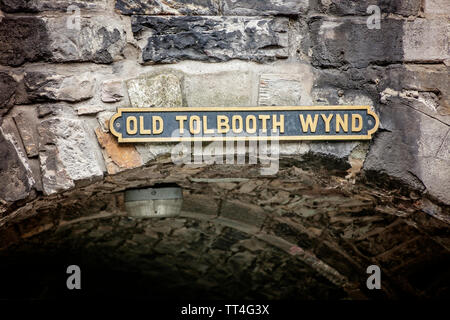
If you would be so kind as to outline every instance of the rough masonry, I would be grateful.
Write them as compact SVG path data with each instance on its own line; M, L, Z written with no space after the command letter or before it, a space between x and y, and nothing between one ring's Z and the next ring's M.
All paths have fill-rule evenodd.
M145 243L146 236L154 237L150 221L140 235L132 235L132 226L121 218L110 216L115 226L110 228L108 220L96 220L97 214L125 214L119 207L109 208L106 200L114 190L114 199L127 188L162 183L176 183L194 189L204 184L191 179L214 179L198 190L199 196L221 198L221 188L231 197L226 203L217 203L221 210L195 205L195 211L220 212L219 216L237 215L224 231L209 229L208 221L197 225L198 216L183 219L174 230L194 243L195 250L222 250L232 243L253 244L230 257L227 252L216 255L237 266L265 264L254 256L259 249L258 231L248 229L245 236L236 233L244 224L257 222L261 209L272 213L271 222L263 227L278 239L266 238L263 246L276 244L273 255L285 260L290 249L278 252L285 242L298 246L291 254L301 252L301 270L310 270L324 287L323 296L343 297L357 287L360 279L351 279L350 264L359 271L366 262L386 262L392 275L392 286L383 293L388 296L431 294L434 287L420 288L412 279L421 279L424 270L438 260L448 261L448 224L450 220L450 96L449 65L450 6L446 0L347 1L329 0L292 1L288 0L176 0L172 1L86 0L71 1L61 0L29 1L0 0L0 209L1 247L6 248L27 238L26 234L71 244L72 238L55 232L64 226L63 209L71 203L79 216L92 215L94 222L88 225L82 220L65 228L98 234L98 239L110 231L119 240L121 227L134 243ZM282 186L290 181L283 172L271 177L272 191L263 189L249 170L237 171L233 178L251 179L249 185L226 182L220 165L208 167L207 173L199 173L195 167L177 167L170 162L171 144L119 145L108 131L108 120L118 107L143 107L309 105L370 104L381 119L380 130L371 142L309 142L280 144L284 171L303 166L294 184L304 184L304 189ZM417 255L417 268L399 281L395 276L403 267L395 257L420 252L427 243L431 251ZM378 5L381 11L380 29L368 29L368 5ZM331 192L331 186L352 190L341 200L321 196ZM200 245L190 232L205 232L211 241ZM344 280L329 284L334 269ZM157 237L164 240L169 231L162 227ZM188 192L184 200L190 204L197 197ZM327 201L329 209L319 209L321 201ZM320 173L320 181L310 176L309 172ZM391 247L388 242L398 236L396 245ZM108 244L108 248L122 247L121 243ZM435 281L445 277L437 271ZM330 225L337 226L334 231L326 231ZM93 209L86 210L85 202L91 204ZM224 234L215 240L214 232Z

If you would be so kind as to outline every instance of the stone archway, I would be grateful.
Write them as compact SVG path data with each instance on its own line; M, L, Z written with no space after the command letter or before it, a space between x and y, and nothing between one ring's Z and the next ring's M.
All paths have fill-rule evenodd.
M182 297L240 298L347 299L421 297L449 297L449 284L450 160L449 149L448 12L439 9L439 0L383 2L371 1L383 11L382 30L367 28L367 7L350 1L227 1L173 1L167 5L155 0L134 5L129 0L77 1L79 10L67 11L70 1L0 1L0 240L1 272L11 275L0 297L57 297L65 294L65 264L80 263L86 272L86 295L129 295L139 297ZM118 107L142 107L311 105L348 104L373 106L382 123L372 142L309 142L280 144L279 172L269 176L261 175L260 164L227 165L221 164L175 165L170 156L173 144L119 144L108 130L108 120ZM184 203L180 217L160 219L138 219L128 216L124 206L125 189L175 183L183 189ZM367 266L379 265L383 273L382 291L366 289Z

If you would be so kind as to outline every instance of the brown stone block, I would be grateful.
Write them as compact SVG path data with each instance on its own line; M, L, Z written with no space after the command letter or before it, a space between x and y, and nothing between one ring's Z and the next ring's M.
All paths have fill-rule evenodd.
M129 169L138 167L142 165L142 160L139 154L133 145L125 144L119 145L116 138L108 133L104 133L99 127L95 131L99 142L103 150L104 157L106 162L107 170L109 174L114 174L119 172L125 169Z

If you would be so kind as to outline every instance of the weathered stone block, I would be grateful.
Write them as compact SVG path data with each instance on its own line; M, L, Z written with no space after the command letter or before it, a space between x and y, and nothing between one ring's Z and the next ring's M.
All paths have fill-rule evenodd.
M450 4L448 0L424 0L424 13L427 15L437 15L450 16Z
M218 212L218 203L213 199L211 197L199 194L190 194L183 197L183 203L182 210L186 213L205 215L210 215L215 216Z
M0 65L18 66L26 62L32 62L42 60L47 58L51 55L49 48L50 41L45 23L43 19L29 16L25 17L8 17L10 16L2 18L0 25Z
M252 226L261 227L266 217L266 213L258 206L246 203L241 202L237 200L231 201L225 201L222 205L220 212L220 216L229 219L238 221Z
M220 72L185 76L184 91L188 106L193 107L219 107L242 106L248 106L253 105L252 96L253 76L248 72Z
M115 6L116 10L123 14L130 15L138 14L141 15L219 15L219 6L217 1L213 0L173 0L165 1L161 0L139 1L138 2L131 0L117 0Z
M88 180L92 181L103 176L103 171L101 163L97 157L95 151L98 147L95 141L89 134L83 122L79 120L66 119L60 117L43 120L38 127L38 131L40 140L40 148L39 157L41 164L43 188L46 195L51 194L66 190L75 186L75 182Z
M379 7L382 13L394 13L406 16L417 15L421 6L421 0L369 0L363 1L341 0L320 0L320 8L323 12L340 15L367 15L372 13L367 13L367 8L371 5L375 5Z
M25 85L28 96L31 102L38 101L44 101L48 100L55 101L64 101L75 102L85 100L91 98L93 95L94 84L91 73L87 73L71 76L66 76L48 73L33 71L25 73L24 80Z
M15 94L18 84L15 79L6 73L2 72L0 74L0 114L5 113L14 105L15 101Z
M169 73L167 74L149 75L127 81L128 93L132 106L140 108L145 107L178 107L182 106L182 98L180 82L178 76Z
M191 16L175 17L132 16L132 29L137 39L148 37L147 43L142 49L142 58L144 63L171 63L188 59L215 62L233 59L239 59L263 62L288 57L288 26L289 20L285 18L219 17L195 17Z
M307 11L309 4L309 0L267 0L263 1L259 0L248 0L244 1L228 0L223 0L222 11L224 15L237 16L254 16L277 15L298 15Z
M102 106L82 106L77 108L77 114L80 115L91 115L96 114L100 112L105 111L105 108Z
M38 147L38 138L36 125L38 118L36 109L32 107L22 108L14 117L14 120L18 129L28 157L34 157L38 155L39 148Z
M121 81L117 81L111 80L109 81L104 81L102 85L101 94L101 100L104 102L116 102L121 101L124 95L123 90L123 86Z
M98 10L107 8L106 7L107 0L78 0L74 1L66 0L0 0L0 9L5 12L11 13L18 12L40 12L54 10L62 11L66 11L71 6L75 6L80 9L85 10L96 9Z
M383 64L403 61L403 49L402 45L403 41L402 37L403 33L403 21L391 19L384 19L380 29L369 29L367 28L365 19L357 19L343 18L338 20L332 20L320 19L313 21L310 25L311 30L312 52L312 56L316 65L333 67L337 67L348 64L358 67L365 67L371 64Z
M100 127L95 131L99 143L103 149L103 154L105 161L107 170L109 174L114 174L124 170L133 168L141 166L143 164L141 158L133 145L119 145L116 138L112 134L103 132Z
M302 75L286 74L263 74L260 76L259 87L259 92L258 105L265 106L286 106L307 105L312 104L310 92L312 83L303 78Z
M450 24L444 19L435 20L421 19L417 19L410 22L406 22L404 25L403 48L404 52L404 60L410 62L410 61L429 62L439 62L450 58L449 45Z
M29 194L35 182L32 177L32 174L26 157L20 149L17 139L21 139L14 136L14 133L9 130L9 132L4 132L5 126L4 123L0 129L0 179L2 182L0 185L0 199L11 202L26 198Z
M105 16L97 16L89 18L80 18L80 27L78 30L76 24L69 27L67 17L51 18L46 19L50 42L49 48L52 53L50 60L54 62L84 62L89 61L97 63L107 64L120 59L123 50L126 44L125 32L120 21L115 20Z
M381 125L389 132L382 132L377 135L364 164L364 169L388 174L417 189L426 190L433 196L446 203L450 203L448 178L450 165L450 159L441 159L437 157L447 136L449 129L447 125L404 104L398 99L393 99L392 103L379 109Z

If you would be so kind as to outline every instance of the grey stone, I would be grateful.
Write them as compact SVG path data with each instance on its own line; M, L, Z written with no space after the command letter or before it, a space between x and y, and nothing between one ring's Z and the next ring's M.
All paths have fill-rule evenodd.
M82 121L62 118L50 118L41 122L38 128L40 143L40 148L39 157L41 164L42 178L44 193L48 195L69 189L75 186L75 182L87 180L92 181L92 180L103 176L103 169L96 155L95 150L99 148L94 139L88 134L87 129Z
M183 100L180 79L181 76L171 73L162 73L160 74L150 74L144 75L138 78L129 80L126 82L128 90L128 95L132 106L137 108L148 107L183 107ZM144 163L154 159L161 155L170 153L171 148L171 144L141 144L136 146L136 149L142 157Z
M45 23L41 18L29 16L23 17L11 17L10 16L2 18L0 25L0 64L11 66L18 66L26 62L32 62L46 59L50 57L49 45L50 41Z
M14 79L14 78L7 74L8 73L1 72L0 75L0 114L5 113L14 105L15 101L15 94L18 84Z
M0 199L10 202L25 199L30 194L34 181L26 158L24 154L22 154L12 134L13 133L4 132L2 127L0 129L0 182L1 180L0 189Z
M82 106L77 108L77 114L80 115L91 115L96 114L100 112L105 111L105 108L101 106Z
M320 18L310 23L311 32L312 52L313 63L316 65L330 67L337 67L349 64L356 67L366 67L370 64L383 64L403 61L403 21L392 19L384 19L380 30L376 29L368 29L366 25L366 19L356 19L346 18L336 19Z
M312 152L326 155L331 156L342 159L346 159L350 155L352 151L358 144L358 142L346 142L330 141L328 142L317 143L313 142L309 144L310 150Z
M66 105L54 103L55 104L43 104L38 106L38 118L42 118L50 115L55 116L68 115L66 114L73 110L72 109Z
M125 83L127 84L129 98L132 106L140 108L145 107L179 107L183 104L180 81L177 75L168 73L166 74L156 74L158 75L150 74L134 79L129 80Z
M308 81L304 81L302 75L286 74L263 74L260 76L258 105L265 106L289 106L308 105L312 103L311 99L310 90L311 89Z
M424 190L445 203L450 203L448 179L450 163L450 159L441 159L437 157L449 131L449 126L422 113L410 107L404 102L397 98L386 106L379 109L381 124L389 131L381 132L377 135L364 164L364 170L388 174L390 176L396 178L414 188Z
M393 13L406 16L417 15L421 7L421 0L369 0L363 1L341 0L319 0L319 7L322 12L339 15L368 15L372 13L367 13L367 8L371 5L375 5L379 7L382 13Z
M78 0L74 1L68 0L0 0L0 9L5 12L11 13L20 12L38 12L58 10L59 11L66 11L71 6L75 6L80 9L85 10L98 9L105 9L107 1L103 0Z
M34 157L38 155L38 138L36 124L38 118L36 109L33 107L20 108L22 109L14 116L14 120L18 129L28 157Z
M123 92L123 88L122 83L123 82L119 81L109 80L111 81L105 81L102 83L101 96L101 100L104 102L116 102L121 101L124 95Z
M447 19L442 19L430 20L428 19L416 19L413 21L409 21L404 24L404 32L403 41L404 57L405 61L412 62L441 62L450 58L449 43L450 25Z
M136 38L141 39L147 38L147 43L142 48L142 58L144 63L174 63L181 60L195 60L215 62L233 59L239 59L262 62L288 57L288 28L289 20L285 18L231 17L197 17L191 16L169 17L141 16L132 16L132 29Z
M50 73L33 71L25 73L24 80L25 85L30 101L44 101L48 100L53 101L64 101L75 102L85 100L91 98L93 95L94 83L91 74L87 73L71 76L67 76Z
M159 0L145 1L123 0L116 0L115 8L122 14L131 15L135 14L138 15L212 15L219 15L219 8L217 0L171 0L167 1Z
M184 83L184 91L188 106L193 107L220 107L243 106L248 106L253 105L252 96L253 76L248 72L219 72L215 73L210 73L186 76Z
M80 18L80 29L78 30L76 24L71 27L67 26L68 22L67 17L50 18L46 18L46 21L49 34L50 43L49 47L52 53L50 61L57 62L92 62L106 64L111 63L122 58L122 52L126 44L125 32L121 22L106 16L97 16L88 18L84 17Z
M427 15L437 15L450 16L450 8L448 0L424 0L424 6L423 4L424 13Z
M244 1L228 0L223 0L222 11L224 15L237 16L251 16L280 15L291 15L295 16L306 12L309 6L309 0L267 0L263 1L259 0L248 0Z

